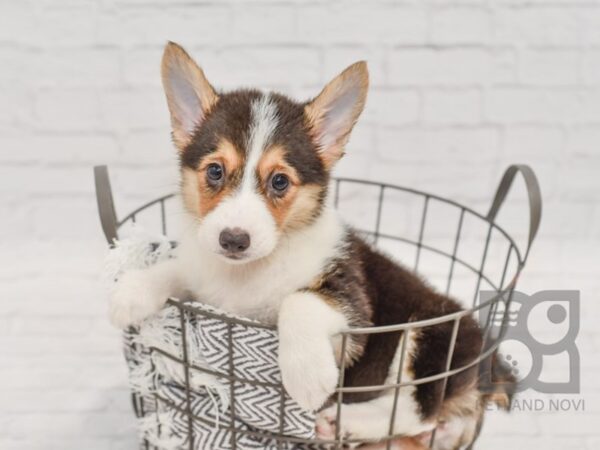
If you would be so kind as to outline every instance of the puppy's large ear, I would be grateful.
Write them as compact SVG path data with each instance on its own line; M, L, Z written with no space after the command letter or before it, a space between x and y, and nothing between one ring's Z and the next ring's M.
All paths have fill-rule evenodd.
M314 138L319 148L321 158L327 168L331 168L336 161L343 155L345 145L349 138L350 133L364 107L368 89L368 72L366 62L362 61L350 66L328 84L315 99L305 106L305 113Z
M185 51L182 47L170 41L166 47L163 55L161 68L162 80L170 112L174 143L182 151L190 141L194 131L206 116L218 99L214 89L207 80L202 70Z

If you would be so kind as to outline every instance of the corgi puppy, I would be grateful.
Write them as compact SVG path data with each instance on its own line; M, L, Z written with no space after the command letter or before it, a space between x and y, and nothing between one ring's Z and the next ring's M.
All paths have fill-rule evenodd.
M203 71L178 44L168 43L162 61L162 78L171 119L173 141L179 153L182 197L187 223L179 242L177 258L143 270L128 272L119 280L109 308L112 322L122 328L138 323L162 308L169 297L196 299L236 314L279 326L279 361L283 384L290 396L306 409L320 411L317 430L320 437L333 438L336 408L328 403L338 381L338 364L345 359L345 386L378 385L395 381L401 369L403 382L438 374L445 370L446 357L453 330L452 322L404 333L398 332L352 336L342 356L338 332L352 327L383 326L423 320L461 311L459 303L434 291L417 276L367 244L352 229L342 224L331 203L328 189L332 168L342 156L352 129L365 105L368 87L367 63L356 62L331 81L313 100L298 103L281 94L247 90L218 93L208 81ZM482 412L483 400L477 386L477 366L449 377L443 402L443 381L403 387L399 392L393 432L410 437L394 441L394 448L428 448L425 440L440 421L446 425L437 430L435 449L454 449L471 441ZM377 440L387 436L394 397L393 390L344 395L342 434L350 439ZM483 342L479 327L471 316L461 319L451 367L463 367L478 357ZM400 346L407 348L403 365L400 369Z

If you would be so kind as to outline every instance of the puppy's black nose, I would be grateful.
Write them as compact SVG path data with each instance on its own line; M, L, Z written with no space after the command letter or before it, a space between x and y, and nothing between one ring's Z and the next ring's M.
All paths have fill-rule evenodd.
M225 250L230 253L240 253L246 250L250 245L250 238L249 234L245 231L239 228L235 228L231 229L227 228L220 233L219 240L221 247Z

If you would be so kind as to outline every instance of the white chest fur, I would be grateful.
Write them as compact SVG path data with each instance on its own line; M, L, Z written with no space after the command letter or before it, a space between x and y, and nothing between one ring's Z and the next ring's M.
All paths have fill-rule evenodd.
M327 208L313 224L288 235L282 236L275 251L267 257L251 263L240 265L230 264L201 246L194 227L186 227L190 231L182 236L178 256L185 285L194 299L220 308L231 313L258 320L265 323L275 324L282 300L288 295L309 285L323 270L331 259L343 251L344 229L335 211Z

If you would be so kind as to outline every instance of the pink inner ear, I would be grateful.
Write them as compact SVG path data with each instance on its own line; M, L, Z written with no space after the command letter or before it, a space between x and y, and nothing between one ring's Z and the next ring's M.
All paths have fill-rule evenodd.
M173 97L174 104L178 110L176 114L183 130L187 134L191 134L202 118L202 109L200 100L197 95L189 80L184 77L180 72L176 71L170 70L169 75L171 82L171 90Z
M359 90L354 87L347 89L333 100L326 108L323 118L319 135L319 141L324 150L339 143L340 139L344 138L348 134L352 127L354 119L356 105L359 99Z

